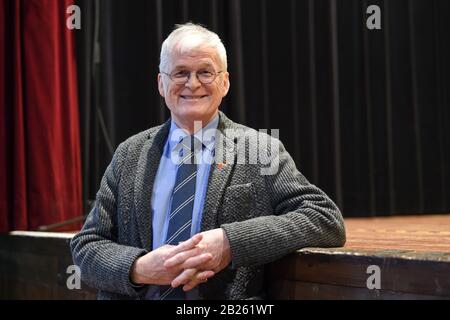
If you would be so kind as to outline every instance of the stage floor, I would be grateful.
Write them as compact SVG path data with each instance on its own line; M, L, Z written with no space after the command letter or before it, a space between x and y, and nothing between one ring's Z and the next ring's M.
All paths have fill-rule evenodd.
M450 258L444 253L450 253L450 214L446 215L406 216L371 218L349 218L345 220L347 231L347 242L344 248L355 250L372 250L376 251L391 250L398 250L399 252L418 253L442 253L442 258ZM430 259L434 259L436 255L430 255Z

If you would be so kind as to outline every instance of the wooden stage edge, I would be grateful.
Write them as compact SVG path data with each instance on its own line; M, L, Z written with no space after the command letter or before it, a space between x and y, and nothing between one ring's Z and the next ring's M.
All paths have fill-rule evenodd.
M347 244L341 248L305 248L272 264L270 271L270 291L276 298L287 299L450 299L450 215L425 215L367 218L346 218ZM368 289L368 281L373 287L375 272L380 275L379 289Z
M275 299L450 299L450 215L424 215L369 218L346 218L347 242L344 248L304 248L269 265L266 272L269 297ZM74 233L59 233L15 231L8 234L0 235L0 299L96 299L96 292L82 284L81 289L68 289L67 282L72 273L68 273L68 267L73 264L70 253L69 243Z

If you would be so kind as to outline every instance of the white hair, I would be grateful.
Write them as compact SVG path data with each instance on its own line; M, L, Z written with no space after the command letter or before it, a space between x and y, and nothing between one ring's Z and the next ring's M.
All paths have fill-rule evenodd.
M174 30L171 33L164 41L162 45L160 57L160 63L159 67L160 71L169 72L166 68L168 66L170 54L176 51L182 54L187 53L192 50L202 47L211 47L215 49L221 61L223 70L227 71L227 59L226 50L221 40L217 34L200 25L191 23L182 24L176 25Z

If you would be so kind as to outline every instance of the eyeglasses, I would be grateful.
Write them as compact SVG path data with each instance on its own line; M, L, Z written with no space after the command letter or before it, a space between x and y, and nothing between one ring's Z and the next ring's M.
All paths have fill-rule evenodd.
M186 83L190 78L192 73L196 73L195 74L199 82L203 84L211 84L216 79L219 74L223 72L224 71L220 71L216 72L207 70L202 70L204 71L197 71L199 72L193 71L194 72L186 71L175 71L171 73L170 74L162 71L159 71L163 74L167 75L174 83L178 85L182 85Z

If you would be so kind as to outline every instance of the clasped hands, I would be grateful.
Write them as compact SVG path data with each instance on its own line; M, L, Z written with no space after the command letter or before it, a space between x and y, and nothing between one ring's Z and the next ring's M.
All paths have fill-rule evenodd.
M227 266L231 261L231 255L229 242L223 229L219 228L200 233L183 242L178 245L165 245L146 254L135 261L131 269L130 276L133 283L138 284L171 285L173 288L183 285L183 290L187 291L191 290L201 283L206 281Z

